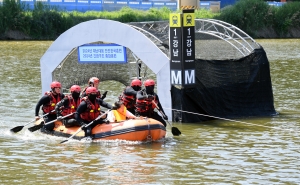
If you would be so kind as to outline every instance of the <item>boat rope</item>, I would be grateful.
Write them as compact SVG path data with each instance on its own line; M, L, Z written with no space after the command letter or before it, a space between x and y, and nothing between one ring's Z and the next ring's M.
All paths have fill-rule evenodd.
M209 117L213 118L218 119L229 121L240 123L241 123L253 126L257 126L266 128L271 129L269 128L273 129L284 130L286 131L299 132L298 130L294 130L285 128L277 127L273 127L261 125L247 122L235 120L225 118L214 116L203 114L192 112L176 109L168 108L167 108L163 108L166 109L182 112L183 112L187 113L192 114L203 116Z
M150 127L149 121L147 117L145 120L148 125L148 129L147 142L151 142L152 140L151 132Z

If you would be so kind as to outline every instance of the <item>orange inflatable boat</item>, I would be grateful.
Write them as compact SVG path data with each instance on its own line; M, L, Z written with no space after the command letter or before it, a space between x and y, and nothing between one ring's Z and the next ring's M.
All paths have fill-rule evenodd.
M166 133L166 129L162 123L158 121L151 118L146 118L142 119L133 119L115 123L103 124L99 124L95 126L92 130L92 140L114 140L119 139L117 140L140 141L154 141L159 140L165 137ZM65 137L69 137L76 133L80 127L73 127L67 128L63 125L61 121L56 121L54 130L53 135L58 136ZM72 138L79 140L85 137L84 131L81 131ZM45 133L50 134L49 132L45 132L42 128L41 131ZM40 123L35 123L38 124Z

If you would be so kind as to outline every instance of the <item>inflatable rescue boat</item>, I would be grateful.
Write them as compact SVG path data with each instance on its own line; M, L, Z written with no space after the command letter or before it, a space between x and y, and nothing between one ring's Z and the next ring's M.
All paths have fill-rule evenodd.
M92 130L92 140L118 140L139 141L154 141L159 140L165 138L166 133L166 129L162 123L154 119L150 118L146 118L142 119L133 119L120 122L105 124L99 124L95 126ZM63 125L61 121L56 121L55 126L53 132L49 132L42 129L40 131L44 133L62 137L69 137L76 133L80 127L73 127L67 128ZM80 140L85 137L84 131L81 131L72 138ZM35 123L39 124L43 120L41 119Z

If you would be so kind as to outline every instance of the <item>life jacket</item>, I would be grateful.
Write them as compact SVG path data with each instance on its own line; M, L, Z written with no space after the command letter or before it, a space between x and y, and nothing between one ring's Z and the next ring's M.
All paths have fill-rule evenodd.
M125 94L123 90L122 96L121 94L119 98L122 102L123 102L124 106L129 109L132 108L136 107L135 106L136 100L136 96L132 95Z
M81 93L81 96L80 97L82 98L88 95L86 95L86 89L90 86L86 86L88 87L85 87ZM97 93L97 98L101 98L101 94L99 89Z
M52 110L55 110L55 107L58 102L61 101L61 94L58 94L57 96L57 100L54 96L52 91L48 91L43 95L48 96L50 97L50 101L49 103L42 106L42 109L44 113L55 114L56 114L55 111ZM51 112L52 111L54 112Z
M65 98L68 98L69 102L68 106L66 108L65 106L62 112L62 115L65 116L72 113L76 112L76 110L79 105L81 101L80 102L80 98L79 97L75 103L75 101L71 94L70 95L66 95ZM74 117L74 116L73 114L70 118Z
M152 99L146 98L142 99L137 99L136 102L136 111L141 113L144 112L153 112L156 107L152 102ZM157 104L158 102L156 96L157 95L154 95L154 99L153 101Z
M85 101L87 105L87 107L86 111L81 114L80 115L81 119L84 119L82 120L90 122L96 119L100 114L100 106L97 102L95 105L87 98L89 97L85 97L81 99L81 101Z
M117 110L112 110L113 113L115 117L115 122L123 121L126 120L126 113L127 109L124 105L124 110L121 112L120 112Z

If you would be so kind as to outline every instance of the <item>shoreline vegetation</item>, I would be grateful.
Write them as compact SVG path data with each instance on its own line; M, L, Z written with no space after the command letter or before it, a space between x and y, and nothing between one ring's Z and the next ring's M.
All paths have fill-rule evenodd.
M75 11L69 12L61 10L57 7L51 7L40 2L36 3L33 10L31 10L19 1L11 0L4 0L2 5L0 5L0 40L55 40L61 34L70 28L82 22L97 19L106 19L118 21L124 23L133 22L160 21L169 20L169 14L175 12L165 7L160 9L152 8L146 11L132 9L124 6L121 10L109 12L105 11L89 11L84 13ZM300 38L300 1L287 2L281 7L270 6L264 0L239 0L236 4L223 8L219 13L213 13L209 10L201 9L195 11L195 18L205 18L221 20L227 22L236 26L248 34L255 39L268 38Z

